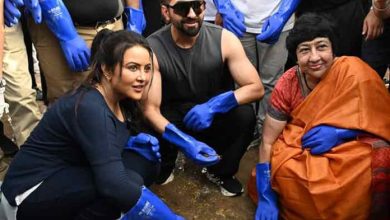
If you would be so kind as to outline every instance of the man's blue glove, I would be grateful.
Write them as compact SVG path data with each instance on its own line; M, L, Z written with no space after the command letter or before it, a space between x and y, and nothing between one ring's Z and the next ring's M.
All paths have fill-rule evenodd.
M41 7L42 11L43 19L46 23L50 30L52 31L59 41L68 65L72 71L79 72L87 70L89 66L90 60L90 50L87 46L86 42L79 36L76 30L69 13L67 9L61 0L40 0L39 3Z
M245 18L244 20L244 15L234 7L230 0L213 0L219 14L221 14L223 21L223 26L228 30L234 33L237 37L241 38L246 30L246 28L244 24Z
M212 123L215 114L220 113L225 113L229 111L235 107L239 105L234 95L234 91L229 91L216 96L210 99L208 102L194 106L185 116L183 120L187 128L195 131L199 131L208 128Z
M141 133L136 136L131 136L128 141L126 147L125 145L124 149L129 149L134 151L141 155L147 159L153 162L160 162L161 160L161 155L159 152L159 144L158 140L154 137L148 134L144 133Z
M138 9L130 7L125 7L124 11L127 17L127 19L126 30L131 31L138 32L136 33L142 34L146 27L146 21L143 10L142 5L142 1L140 0L139 2L140 8Z
M33 18L36 24L37 24L41 23L42 19L42 15L41 6L39 4L38 0L24 0L24 5L25 3L27 13L32 15Z
M322 154L328 152L334 147L341 144L346 142L352 139L355 139L360 132L356 130L343 129L331 126L325 125L319 125L309 130L302 138L302 144L303 148L310 148L311 154L316 155Z
M184 218L180 216L175 214L160 198L144 186L142 186L141 196L137 202L120 220L142 220L146 219L151 220L156 220L160 219L169 220L184 220Z
M4 23L9 27L11 27L18 23L21 16L21 14L18 8L19 7L24 5L22 0L4 0Z
M256 166L256 179L258 194L258 206L256 212L255 220L278 220L279 210L277 204L277 197L276 193L272 190L271 186L270 175L271 172L270 167L270 163L258 163Z
M172 124L168 124L165 128L165 130L162 137L169 142L177 146L187 157L191 159L196 163L203 166L209 166L218 163L220 158L217 154L214 149L213 149L204 143L197 140L181 131L176 127Z
M261 34L260 34L256 37L258 41L264 42L269 44L273 44L277 42L282 31L284 26L296 9L298 5L300 2L300 0L282 0L279 7L277 11L266 20L263 25L262 28Z

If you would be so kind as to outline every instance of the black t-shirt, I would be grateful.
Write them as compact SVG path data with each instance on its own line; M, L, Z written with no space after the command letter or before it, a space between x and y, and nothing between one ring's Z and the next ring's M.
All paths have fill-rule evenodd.
M315 12L327 10L335 8L341 5L351 1L362 1L360 0L302 0L299 5L297 9L297 13L311 12Z
M15 197L41 182L61 169L78 166L90 168L94 178L97 192L114 202L123 210L127 210L131 208L132 201L128 201L133 193L128 185L132 182L126 171L122 161L122 152L130 134L125 123L118 120L108 107L102 95L95 89L80 88L75 94L68 95L61 98L49 108L40 122L12 161L2 187L2 191L11 205L16 206Z
M74 22L80 25L89 25L87 26L94 25L100 21L106 21L111 19L117 17L123 13L123 5L122 0L64 0L64 3L68 10Z

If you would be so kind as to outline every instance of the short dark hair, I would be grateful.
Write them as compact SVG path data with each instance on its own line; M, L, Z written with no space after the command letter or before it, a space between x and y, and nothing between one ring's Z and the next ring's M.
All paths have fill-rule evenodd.
M296 50L299 44L306 41L310 41L316 38L321 37L325 37L329 39L332 45L333 54L337 54L337 43L338 43L336 30L335 25L330 18L326 16L313 13L303 13L296 21L294 27L290 32L286 40L286 46L289 53L291 57L293 57L296 62L297 59L296 54Z

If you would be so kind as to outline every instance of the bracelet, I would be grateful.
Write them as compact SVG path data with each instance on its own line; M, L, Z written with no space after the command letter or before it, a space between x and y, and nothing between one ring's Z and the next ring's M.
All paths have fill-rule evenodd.
M390 2L389 0L386 1L385 6L384 8L378 8L375 4L375 0L372 0L372 5L371 9L375 9L377 11L385 11L389 8Z

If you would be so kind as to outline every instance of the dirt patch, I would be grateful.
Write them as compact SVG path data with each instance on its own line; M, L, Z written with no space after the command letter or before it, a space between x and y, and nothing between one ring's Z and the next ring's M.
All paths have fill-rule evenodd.
M238 219L243 220L248 219L253 219L256 208L256 206L249 198L247 194L247 189L241 196L235 197L226 197L221 194L218 187L212 183L211 184L201 172L201 168L186 159L185 163L175 170L175 179L171 182L164 186L154 185L150 188L157 194L177 213L183 216L187 219L206 219L210 220L229 219ZM237 177L242 183L246 185L252 168L256 165L258 149L256 148L252 148L245 154L241 162L239 172L237 173Z

